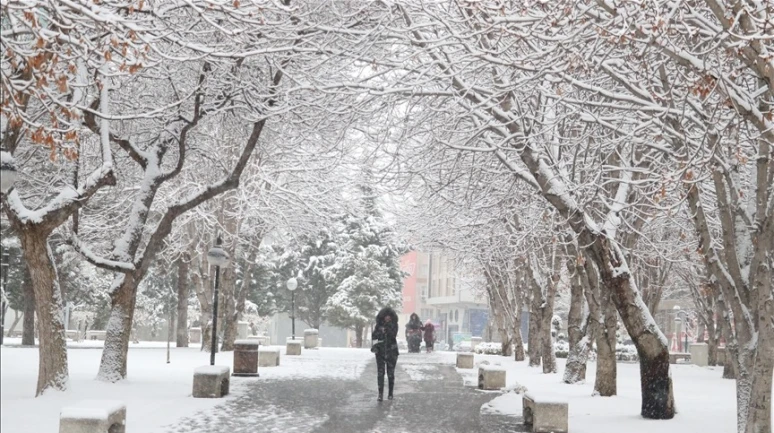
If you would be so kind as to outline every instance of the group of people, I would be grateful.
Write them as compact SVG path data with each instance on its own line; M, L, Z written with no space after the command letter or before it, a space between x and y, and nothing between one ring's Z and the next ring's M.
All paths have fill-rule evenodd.
M397 340L398 326L398 318L396 313L391 307L383 307L376 316L376 324L371 335L373 344L371 350L375 354L377 366L378 401L383 401L384 387L384 377L386 372L388 380L388 399L393 400L395 378L394 373L399 353ZM428 353L432 351L435 341L434 326L429 320L423 325L418 315L415 313L410 316L409 322L406 326L406 336L410 353L413 347L409 335L415 340L416 333L423 334ZM420 342L416 342L416 352L419 352Z
M427 320L424 325L422 323L419 317L416 313L412 313L409 322L406 326L406 338L410 354L420 352L421 340L424 339L427 353L433 352L435 340L435 328L431 321Z

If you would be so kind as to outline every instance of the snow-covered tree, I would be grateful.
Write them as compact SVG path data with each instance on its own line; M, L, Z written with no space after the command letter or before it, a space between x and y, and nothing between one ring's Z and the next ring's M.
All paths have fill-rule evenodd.
M360 186L362 213L345 217L337 237L340 242L334 265L329 268L326 279L336 281L336 291L327 302L328 319L334 325L355 330L358 347L362 346L363 331L374 319L378 310L385 306L399 307L402 300L403 273L400 269L399 258L407 249L395 236L393 229L386 223L377 208L374 190L368 186Z

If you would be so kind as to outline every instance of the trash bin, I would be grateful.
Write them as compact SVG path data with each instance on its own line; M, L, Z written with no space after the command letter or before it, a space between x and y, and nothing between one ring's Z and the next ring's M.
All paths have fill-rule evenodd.
M232 376L258 377L258 350L261 342L257 340L237 340L234 344L233 371Z

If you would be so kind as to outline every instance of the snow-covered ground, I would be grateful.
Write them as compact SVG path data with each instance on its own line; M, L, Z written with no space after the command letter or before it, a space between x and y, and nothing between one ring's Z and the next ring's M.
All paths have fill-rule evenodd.
M736 431L735 398L734 381L722 379L722 368L703 368L691 365L672 365L675 397L678 413L673 420L663 421L646 420L639 416L641 400L640 395L639 364L618 363L618 397L591 397L595 375L595 363L589 363L586 383L570 385L561 383L565 360L559 359L559 374L544 375L541 368L529 368L526 362L517 363L511 359L493 355L475 355L476 364L485 360L493 364L500 364L507 369L507 388L525 387L529 392L535 392L550 398L555 397L566 399L569 403L570 431L574 433L647 433L655 431L659 433L685 433L690 432L713 433L730 433ZM503 394L482 407L482 412L521 416L522 408L521 395L512 391ZM477 369L457 369L467 384L475 383Z
M209 354L194 348L171 348L171 364L166 364L166 350L157 343L142 343L130 346L128 366L129 379L116 384L95 381L102 350L68 350L70 379L69 390L65 392L51 392L34 399L38 365L38 352L36 348L0 347L0 369L2 416L0 420L0 429L3 433L58 432L59 414L62 408L82 399L110 399L121 400L127 404L127 432L155 433L165 431L164 427L181 418L206 410L223 403L223 399L195 399L191 397L194 368L209 364ZM272 368L260 368L261 379L232 378L230 399L245 391L242 384L251 380L281 380L293 377L358 378L373 355L367 350L326 348L304 351L303 357L286 357L282 348L281 366ZM218 353L215 364L232 366L232 353ZM86 342L90 345L101 346L102 342Z
M102 350L72 350L68 351L71 381L68 392L53 392L36 399L34 393L37 371L37 349L6 347L0 348L2 413L0 429L3 433L53 432L57 430L60 409L81 399L119 399L127 404L127 427L129 432L158 433L179 419L199 412L208 411L225 401L221 399L192 399L191 394L194 367L208 364L210 356L197 348L171 349L171 364L166 364L166 351L161 343L141 343L130 348L128 380L115 384L94 381ZM729 433L735 431L735 400L734 381L721 379L721 368L702 368L690 365L672 366L678 414L673 421L647 421L640 417L639 369L637 364L618 364L618 396L610 398L591 397L596 366L590 362L586 383L570 386L560 382L565 360L559 360L559 374L543 375L540 370L496 355L475 355L475 361L501 365L507 369L507 391L481 407L481 412L519 416L522 408L521 395L514 391L523 389L551 397L565 398L569 403L570 425L572 433L642 433L654 431L661 433ZM284 380L292 378L328 378L357 379L373 357L369 350L323 348L304 351L302 357L281 356L281 367L260 369L261 379L233 378L230 400L245 392L245 382L256 380ZM455 359L455 353L437 352L432 354L402 355L398 365L414 380L443 380L437 369L438 364L452 365ZM466 386L476 386L476 369L458 369ZM232 353L219 353L215 362L220 365L232 365ZM102 342L87 342L86 345L99 346Z

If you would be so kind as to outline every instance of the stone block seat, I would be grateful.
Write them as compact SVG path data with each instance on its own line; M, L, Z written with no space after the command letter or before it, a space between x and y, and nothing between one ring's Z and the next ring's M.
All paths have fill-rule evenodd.
M531 426L533 433L568 433L568 404L566 400L559 398L542 396L542 395L529 392L523 396L523 416L525 425Z
M482 390L500 390L506 386L506 370L500 366L484 365L480 365L478 371L478 388Z
M219 398L229 394L230 367L226 366L208 366L197 367L194 371L193 394L193 398Z
M708 344L704 343L692 343L689 348L691 362L695 365L703 367L708 366L709 362L709 348Z
M304 332L304 349L315 349L319 347L319 331L316 329L306 329Z
M291 356L296 356L301 355L302 340L289 340L286 344L286 355Z
M258 363L259 367L275 367L280 365L280 349L275 347L260 347L258 353Z
M474 353L468 353L458 352L456 355L456 367L464 369L470 369L474 368Z
M236 340L234 343L233 376L248 377L258 377L259 375L257 370L258 364L260 341L258 340L253 340L246 339L242 340Z
M64 407L60 413L60 420L59 433L125 433L126 413L126 406L123 402L112 400L82 400L70 406Z
M677 364L679 359L680 360L685 361L690 361L691 359L691 355L690 353L678 352L670 352L669 354L670 364Z

